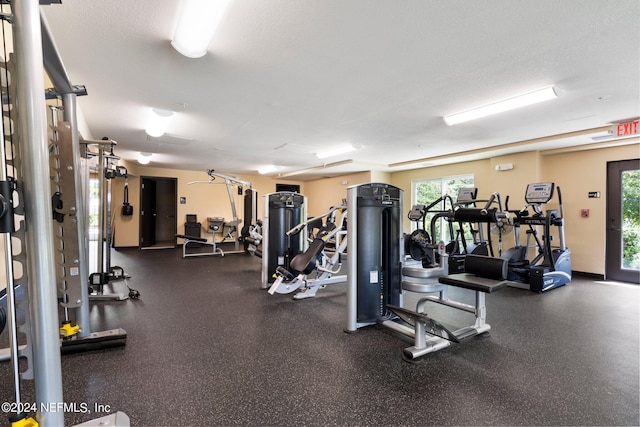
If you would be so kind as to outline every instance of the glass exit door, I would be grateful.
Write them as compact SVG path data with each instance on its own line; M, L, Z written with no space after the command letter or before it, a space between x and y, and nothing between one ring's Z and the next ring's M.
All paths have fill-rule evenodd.
M640 284L640 159L631 160L612 162L607 163L607 220L606 243L606 279L611 280L617 280Z

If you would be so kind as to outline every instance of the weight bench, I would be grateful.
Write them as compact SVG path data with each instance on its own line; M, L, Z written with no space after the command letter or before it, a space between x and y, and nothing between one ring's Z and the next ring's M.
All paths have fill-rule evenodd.
M175 238L181 238L184 240L183 245L183 258L189 257L204 256L217 255L224 256L224 252L217 247L215 240L215 236L213 242L208 242L206 238L180 234L175 234ZM187 246L191 243L203 245L207 245L212 247L212 252L192 253L187 253Z
M400 318L414 327L413 335L414 345L403 350L403 354L406 360L412 360L429 353L448 347L452 342L459 343L464 340L490 330L490 325L486 323L486 315L485 294L497 291L507 286L508 261L503 259L480 255L469 255L465 257L463 273L440 277L437 282L446 285L468 289L475 292L475 305L470 305L440 297L428 296L421 298L417 303L415 311L389 304L386 306ZM475 314L475 321L473 325L452 331L437 321L429 317L425 311L426 302L438 303L453 308ZM400 332L405 333L397 327L391 327ZM391 326L388 322L382 322L387 326Z

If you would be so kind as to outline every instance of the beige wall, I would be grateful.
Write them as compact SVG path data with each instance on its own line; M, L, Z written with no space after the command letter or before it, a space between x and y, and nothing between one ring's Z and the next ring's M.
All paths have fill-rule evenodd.
M566 243L572 252L573 270L604 275L605 255L605 234L606 162L640 157L640 145L636 143L631 145L562 153L554 151L522 153L454 164L392 173L367 172L303 182L276 180L270 177L256 176L239 176L240 179L250 181L259 193L259 217L263 216L263 195L274 192L276 182L299 184L302 192L308 199L308 216L314 216L323 213L346 197L346 190L349 186L369 182L386 182L404 189L404 211L409 210L411 203L412 180L469 174L474 175L480 198L487 198L494 192L499 192L504 201L510 195L509 208L514 209L524 206L524 193L528 182L552 181L562 189L565 218ZM135 211L132 217L124 218L119 215L122 199L122 187L125 181L118 178L114 184L114 207L116 211L115 232L116 246L138 246L139 176L174 177L178 179L178 197L187 197L186 205L178 205L177 232L182 233L186 213L196 213L203 224L206 217L213 216L232 217L225 185L186 184L191 181L207 181L209 176L203 171L184 171L125 164L130 171L129 186L130 201L134 206ZM496 164L512 163L515 168L505 171L495 171ZM590 191L600 191L600 199L589 199L586 194ZM235 194L238 216L242 216L242 202ZM582 208L590 208L590 215L587 219L579 216ZM557 209L556 198L545 208ZM411 229L411 223L405 218L404 227L407 231Z
M404 189L404 208L410 208L412 202L412 182L416 180L473 174L475 185L478 189L478 199L487 199L493 193L499 193L504 200L509 194L516 205L522 203L526 187L526 183L535 182L540 179L540 156L538 152L528 152L516 154L494 157L493 158L425 168L393 173L391 177L392 184ZM512 170L496 171L495 166L509 163L513 165ZM405 225L409 224L408 219Z
M371 172L359 173L310 181L306 181L303 193L307 198L307 213L309 217L317 216L327 211L333 206L340 204L342 200L347 198L347 187L354 185L371 182Z
M403 205L403 209L408 212L414 202L412 199L412 183L418 180L473 174L474 176L475 185L479 188L478 198L487 198L495 190L487 190L488 188L490 160L486 160L472 161L468 162L404 171L391 174L391 181L390 183L404 190ZM411 221L404 215L403 229L407 232L411 230Z
M390 183L391 181L391 172L371 171L371 173L370 182L381 183Z
M543 156L542 168L544 180L552 181L561 187L565 219L565 229L567 245L571 249L572 270L604 275L605 271L606 196L606 176L607 162L621 160L640 158L640 143L626 146L557 154L551 154ZM588 198L588 192L595 191L600 192L601 198ZM581 217L580 209L589 209L590 215L586 218Z
M412 203L412 181L422 179L470 174L474 174L475 184L479 190L479 198L485 198L494 192L499 192L504 201L509 196L509 209L516 209L524 206L524 192L528 183L551 181L561 188L565 219L565 231L566 243L572 253L572 270L602 275L605 273L606 189L606 166L609 161L640 158L640 146L637 142L629 145L616 147L603 147L591 150L575 151L562 153L552 150L544 152L530 152L501 156L488 159L393 173L391 177L391 183L405 190L404 199L404 210L409 209ZM505 171L495 171L496 164L513 163L514 169ZM557 195L544 209L558 209ZM589 191L599 191L602 197L590 200L587 196ZM582 208L590 209L590 216L586 219L579 215ZM409 219L404 219L404 230L410 230L411 225ZM554 244L558 243L558 236L554 235ZM524 245L524 234L521 241Z
M509 196L509 209L515 209L525 205L524 197L527 183L534 183L541 180L540 163L541 155L536 151L496 157L490 159L488 170L484 171L487 179L487 188L479 188L479 193L487 193L498 192L501 196L504 204L506 200L506 196ZM512 164L514 169L497 171L496 166L505 164Z
M207 217L223 217L229 221L232 217L228 193L225 185L200 183L188 185L193 181L208 181L209 178L205 171L187 171L143 166L124 162L124 166L128 169L129 202L134 206L134 216L124 217L120 214L123 198L124 179L118 178L113 185L113 204L115 212L115 247L138 246L139 232L140 176L177 178L177 197L186 197L186 204L177 204L177 229L179 234L184 233L184 225L186 214L196 214L200 222L205 226ZM364 183L372 182L372 172L363 172L337 177L304 182L300 181L276 179L270 177L255 175L238 175L239 179L250 182L258 193L258 217L263 218L263 205L264 195L275 192L276 183L301 185L301 194L306 195L308 202L307 211L309 217L325 213L329 208L338 204L347 196L346 190L348 186ZM238 217L243 218L243 199L233 191ZM378 182L389 182L390 173L377 173ZM203 232L203 236L211 240L211 236ZM223 183L219 177L213 183Z
M113 185L113 205L115 213L114 229L115 233L115 247L138 246L139 233L140 195L140 177L164 177L177 179L177 197L186 197L186 204L180 204L177 200L177 234L184 234L184 225L187 214L196 214L200 223L206 228L206 217L223 217L227 221L233 218L228 192L223 179L217 177L212 184L208 184L209 177L205 171L189 171L143 166L124 162L128 170L129 201L134 207L134 216L124 217L120 214L123 198L124 178L117 178ZM290 180L276 180L270 177L255 175L233 175L241 180L250 182L252 186L258 193L258 218L262 217L264 195L275 191L276 183L297 184L301 185L301 191L304 195L304 183ZM232 187L232 192L238 217L243 219L243 197L237 194L236 187ZM202 236L211 240L212 236L203 230ZM187 184L195 181L201 181L201 183Z

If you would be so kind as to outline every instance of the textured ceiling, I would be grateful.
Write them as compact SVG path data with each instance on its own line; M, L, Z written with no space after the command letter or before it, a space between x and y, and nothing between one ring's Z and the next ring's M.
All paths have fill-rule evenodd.
M640 116L640 3L636 0L546 0L526 1L494 0L234 0L204 58L184 58L170 46L178 4L177 0L64 0L62 5L43 6L48 24L73 85L85 85L89 94L77 100L94 139L106 136L118 141L117 155L133 161L138 151L153 152L153 166L250 174L266 164L279 165L284 174L333 162L353 161L298 176L307 179L336 173L365 170L391 171L414 166L388 166L397 163L442 156L602 126ZM445 126L442 116L553 83L561 94L556 100L452 127ZM150 107L177 111L166 138L149 139L143 130ZM525 150L592 143L591 135L536 144L524 144L509 150ZM348 141L361 147L358 151L320 161L313 153Z

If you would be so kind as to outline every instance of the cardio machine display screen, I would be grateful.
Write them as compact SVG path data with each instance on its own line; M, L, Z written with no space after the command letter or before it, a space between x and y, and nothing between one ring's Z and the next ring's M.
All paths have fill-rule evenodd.
M460 188L458 192L456 203L461 204L468 204L474 202L477 196L478 188Z
M548 203L553 196L554 187L554 183L547 182L543 183L528 184L525 197L526 202L532 204Z

